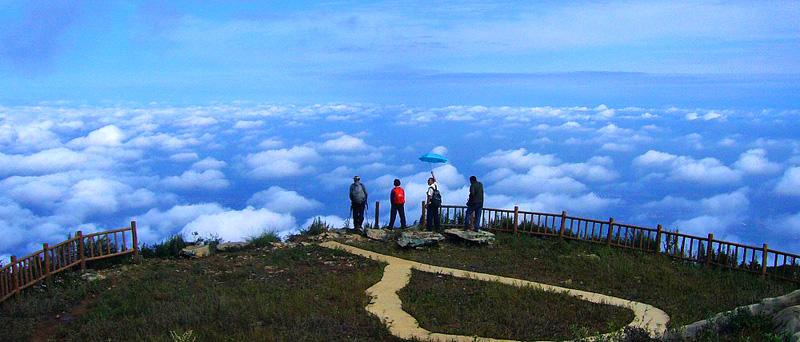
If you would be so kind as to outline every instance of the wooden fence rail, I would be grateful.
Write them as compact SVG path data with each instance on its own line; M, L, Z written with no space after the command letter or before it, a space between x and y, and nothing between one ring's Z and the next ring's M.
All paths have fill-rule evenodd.
M20 258L11 255L10 263L0 269L0 303L27 288L46 279L55 274L79 265L82 270L86 269L86 263L90 261L128 254L138 255L138 242L136 228L136 222L132 221L129 227L111 230L84 235L79 230L72 238L52 246L44 242L42 249Z
M512 209L482 208L481 226L490 231L556 237L563 239L587 241L614 247L663 254L673 258L715 267L724 267L796 282L800 282L800 255L769 249L766 243L759 247L715 239L712 233L704 237L665 230L660 224L653 228L620 223L611 218L602 220L569 216L565 210L560 213L550 213L523 211L516 207ZM466 206L442 205L440 209L440 219L443 226L466 226ZM375 227L379 222L379 208L376 204Z

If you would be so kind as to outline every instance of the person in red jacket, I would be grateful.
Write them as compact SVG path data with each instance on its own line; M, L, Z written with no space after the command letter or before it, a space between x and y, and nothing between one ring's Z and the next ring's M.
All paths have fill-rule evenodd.
M397 215L399 212L401 228L404 229L406 228L406 220L404 210L405 197L404 190L400 185L401 185L400 179L394 179L394 187L391 191L390 194L391 210L389 226L390 229L394 227L394 223Z

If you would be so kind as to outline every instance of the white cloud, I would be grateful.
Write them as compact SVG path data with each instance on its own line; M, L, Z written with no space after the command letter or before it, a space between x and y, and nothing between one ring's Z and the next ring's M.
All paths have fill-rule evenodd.
M268 138L270 139L266 139L259 143L258 147L262 149L272 149L280 147L284 144L281 140L274 138Z
M140 241L151 244L171 235L178 233L180 229L200 216L214 214L223 212L226 210L217 203L200 203L202 204L182 205L178 205L173 207L166 211L162 211L154 208L139 216L131 218L131 220L137 220L137 227L140 237Z
M183 127L204 127L214 125L218 123L218 120L213 117L207 116L193 116L182 119L175 124Z
M643 212L675 212L680 219L676 220L672 223L671 228L676 228L682 232L702 236L713 232L717 238L723 238L734 233L732 230L741 224L749 209L750 203L748 196L749 188L743 187L731 192L718 194L709 197L693 200L680 197L666 196L660 200L647 203L643 205Z
M69 146L77 146L81 147L92 146L118 146L122 144L126 137L125 133L121 129L114 125L108 125L91 132L85 137L77 138L69 142Z
M269 150L247 155L244 162L251 168L249 173L251 177L265 179L291 177L310 173L314 171L313 167L305 164L314 163L320 159L319 155L313 148L302 146L295 146L289 149L279 149Z
M194 233L198 233L199 236L217 236L226 241L243 241L249 237L255 236L265 231L277 231L281 236L291 232L297 229L295 218L292 215L276 213L266 209L256 209L252 207L248 207L241 210L232 210L211 214L205 214L198 217L186 225L180 232L186 236L190 236Z
M537 153L530 153L524 148L513 150L497 150L479 159L476 164L478 164L493 168L499 168L503 167L515 169L527 169L539 165L551 165L556 163L559 161L551 154L544 155Z
M62 147L42 151L29 155L8 155L0 152L0 175L7 175L11 174L20 175L33 175L50 173L85 167L85 166L104 167L107 163L101 163L101 160L96 160L92 163L89 163L90 158L87 154L78 152Z
M445 146L436 146L430 151L433 153L438 154L443 156L447 154L448 150Z
M328 151L339 152L343 152L358 151L366 149L368 147L364 140L360 138L347 135L343 135L337 138L328 140L323 143L320 147L320 149Z
M517 194L544 193L548 192L565 193L574 193L584 191L586 186L573 178L566 175L559 168L547 166L534 166L526 174L515 174L504 178L493 185L492 188L502 193Z
M315 200L306 198L295 191L291 191L277 186L271 186L270 188L256 193L251 196L247 203L250 206L268 209L275 212L286 213L292 213L300 211L307 211L321 207L321 203Z
M714 158L704 158L699 160L686 156L678 156L653 150L649 151L635 158L633 162L636 166L647 168L652 168L666 170L670 172L670 177L675 180L686 181L702 184L714 185L736 183L741 179L741 175L740 171L732 169L724 165L718 160Z
M786 170L781 178L778 182L774 189L779 194L787 195L800 196L800 167L793 167Z
M748 174L769 174L777 172L781 169L779 164L771 162L766 158L766 150L762 149L750 149L740 155L739 159L735 162L734 166Z
M196 189L219 190L229 186L229 182L221 171L212 169L199 172L192 170L184 171L180 176L173 176L165 178L162 182L166 186L175 189L189 190Z
M170 160L177 162L186 162L195 161L199 159L199 157L197 153L191 152L182 152L184 153L180 153L174 154L170 156Z
M252 129L261 127L264 124L263 121L256 121L240 120L235 123L233 127L237 129Z
M197 170L211 170L213 169L218 170L228 165L225 161L221 161L211 157L208 157L204 159L196 162L192 164L191 168Z

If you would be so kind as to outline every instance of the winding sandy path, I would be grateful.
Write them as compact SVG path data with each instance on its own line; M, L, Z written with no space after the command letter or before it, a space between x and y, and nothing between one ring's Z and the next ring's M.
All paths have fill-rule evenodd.
M555 286L517 279L430 265L381 254L332 241L319 244L327 248L340 250L371 259L387 263L382 279L366 291L372 301L367 305L366 310L380 318L393 335L405 339L414 339L436 341L509 341L480 337L442 334L428 331L420 327L418 321L408 313L402 310L402 303L397 292L407 285L410 279L412 269L432 273L446 274L456 277L498 282L519 287L529 286L570 295L586 301L628 308L634 312L635 318L628 326L642 328L654 336L664 335L670 317L663 311L650 305L601 294ZM610 336L616 333L603 334L593 338Z

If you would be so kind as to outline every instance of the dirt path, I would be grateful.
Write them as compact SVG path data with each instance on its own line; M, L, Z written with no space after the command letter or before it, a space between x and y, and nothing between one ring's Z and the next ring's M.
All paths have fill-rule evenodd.
M367 305L366 310L380 318L393 335L405 339L415 339L437 341L508 341L495 339L470 336L452 335L430 332L420 327L418 322L413 316L402 310L402 303L397 292L407 285L410 279L412 269L427 272L451 275L456 277L498 282L518 287L531 286L547 291L556 291L594 303L599 303L628 308L634 312L636 318L627 326L644 329L654 336L664 335L669 318L665 312L650 305L601 294L555 286L523 280L430 265L381 254L332 241L319 244L324 247L341 250L364 257L387 263L382 280L366 290L372 301ZM616 332L593 337L600 338L616 334Z

